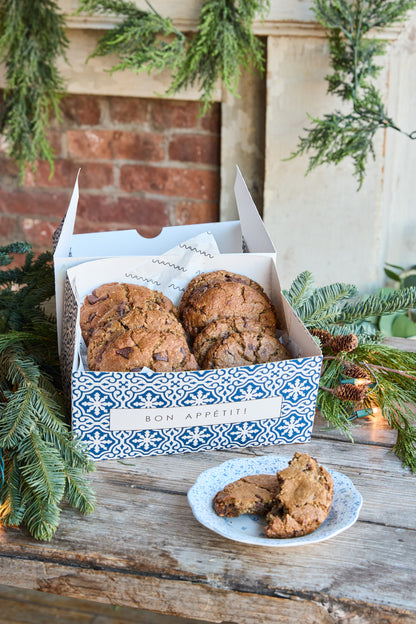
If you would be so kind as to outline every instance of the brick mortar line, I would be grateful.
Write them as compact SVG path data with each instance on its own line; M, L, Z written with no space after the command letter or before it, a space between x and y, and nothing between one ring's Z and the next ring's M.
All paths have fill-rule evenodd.
M182 127L169 127L162 129L153 127L148 125L139 127L133 123L127 124L111 125L108 127L101 124L94 124L90 125L86 124L70 126L62 126L51 129L55 132L61 133L60 130L64 133L75 131L90 131L92 132L101 130L107 132L121 132L133 134L154 134L164 136L167 134L176 135L184 134L189 135L195 134L209 137L212 136L214 137L222 135L220 131L209 130L204 128L188 127L180 128Z
M121 166L126 165L136 165L141 167L158 168L167 168L181 170L185 170L190 168L203 171L219 171L219 164L211 163L203 163L192 161L166 160L140 160L113 158L82 158L73 154L66 157L57 156L55 160L55 165L61 161L69 161L74 163L74 168L82 168L82 165L88 166L90 164ZM29 187L26 186L18 188L55 188L53 187Z

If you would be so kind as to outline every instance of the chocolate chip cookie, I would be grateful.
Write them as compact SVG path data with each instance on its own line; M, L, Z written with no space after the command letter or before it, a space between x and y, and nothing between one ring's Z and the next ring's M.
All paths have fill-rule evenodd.
M244 284L256 289L264 294L264 290L258 283L244 275L234 273L224 270L218 270L210 272L203 273L194 277L187 286L181 300L179 307L180 315L193 295L202 290L213 285L214 283L233 282Z
M134 309L123 316L113 317L111 311L106 315L108 319L105 323L105 315L101 320L100 324L94 331L89 341L88 348L88 363L90 370L98 370L97 366L103 352L108 342L118 336L122 336L129 330L167 331L176 335L186 342L186 337L185 332L181 324L175 315L163 309L146 306L147 307Z
M277 473L278 491L274 504L266 517L266 523L265 531L268 538L290 538L305 535L313 532L324 522L330 510L333 497L333 480L328 471L309 455L296 452L288 467Z
M331 508L333 497L333 481L329 472L308 454L296 452L288 466L274 475L248 475L227 485L215 495L213 502L214 509L219 516L234 517L247 513L266 516L265 535L270 538L292 538L312 533L324 522Z
M242 514L256 514L265 515L274 502L277 491L279 486L275 475L261 474L259 475L249 475L227 485L215 495L213 503L214 509L218 515L228 517L236 517Z
M260 364L288 359L289 355L286 349L275 336L267 332L262 333L247 331L233 333L216 341L214 345L210 347L200 365L204 369L227 368L237 366L242 366Z
M121 371L125 372L138 371L145 367L157 372L165 372L187 370L196 370L198 366L194 357L191 353L185 338L167 330L161 331L142 329L127 329L122 333L116 333L105 342L99 356L95 361L93 370L100 371Z
M217 282L195 291L183 308L180 316L185 329L192 338L212 321L232 317L242 317L260 322L263 327L268 327L275 332L277 324L275 313L269 299L265 293L245 284L233 281Z
M229 367L263 363L271 361L278 361L291 358L289 353L276 337L272 329L267 327L263 327L260 322L242 317L230 317L215 320L210 323L198 333L193 342L193 352L201 368L205 369Z
M123 316L133 309L145 306L149 308L160 308L177 315L177 310L169 298L159 292L140 285L120 283L107 283L95 288L92 293L86 296L80 311L80 323L82 335L87 346L92 335L97 328L111 320Z
M260 335L267 333L274 336L273 330L263 327L260 322L254 320L241 317L229 317L224 319L217 319L211 322L198 333L193 342L193 352L198 362L202 364L209 349L219 340L227 337L236 332L256 332Z

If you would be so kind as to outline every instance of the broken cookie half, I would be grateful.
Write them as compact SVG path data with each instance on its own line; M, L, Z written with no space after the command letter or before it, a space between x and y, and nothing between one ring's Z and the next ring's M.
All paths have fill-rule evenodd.
M214 509L218 515L228 517L237 517L243 514L256 514L265 515L272 507L275 501L279 486L278 482L275 475L261 474L257 475L249 475L229 484L214 497Z

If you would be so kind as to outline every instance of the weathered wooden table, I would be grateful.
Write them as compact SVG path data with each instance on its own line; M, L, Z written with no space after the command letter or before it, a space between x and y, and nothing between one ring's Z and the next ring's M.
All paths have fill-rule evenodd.
M408 623L416 621L416 476L410 473L390 451L395 436L383 423L368 421L357 426L354 445L337 433L324 430L324 423L317 417L312 441L304 445L291 445L101 462L92 476L98 499L98 508L92 516L83 517L67 507L63 510L60 528L51 543L36 542L20 529L0 530L0 583L20 588L29 588L56 594L217 622L260 623ZM208 530L194 519L185 494L201 471L235 456L275 454L290 458L296 450L307 451L326 465L348 475L364 499L358 522L348 530L325 542L286 549L249 546L228 540Z

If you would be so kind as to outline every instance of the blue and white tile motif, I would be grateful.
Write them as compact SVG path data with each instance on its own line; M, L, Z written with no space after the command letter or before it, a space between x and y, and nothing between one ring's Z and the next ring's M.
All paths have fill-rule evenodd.
M288 361L228 369L156 374L109 372L75 372L72 376L72 428L88 445L91 457L96 460L105 459L267 445L300 442L307 442L310 438L313 423L318 385L320 376L321 357L308 357ZM192 405L210 405L282 396L282 407L280 416L264 420L206 426L201 425L168 429L137 431L110 431L110 408L186 407Z

